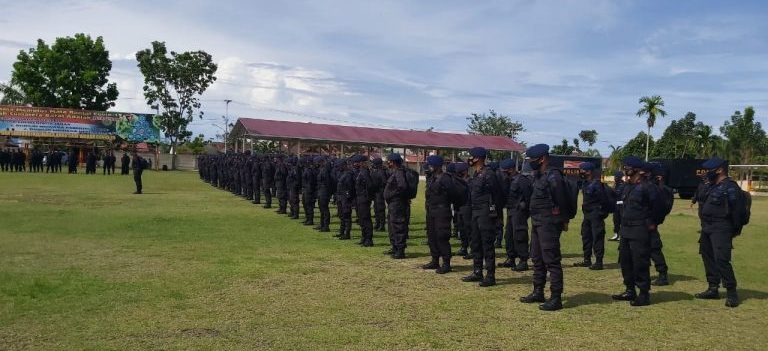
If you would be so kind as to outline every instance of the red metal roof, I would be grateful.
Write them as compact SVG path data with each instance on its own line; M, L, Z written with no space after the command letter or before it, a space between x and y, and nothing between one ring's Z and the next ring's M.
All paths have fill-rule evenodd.
M352 143L388 146L399 146L465 149L480 146L492 150L524 152L524 146L504 136L488 136L452 133L388 129L321 124L306 122L297 122L244 118L239 118L234 133L240 126L246 130L243 134L273 139L294 139Z

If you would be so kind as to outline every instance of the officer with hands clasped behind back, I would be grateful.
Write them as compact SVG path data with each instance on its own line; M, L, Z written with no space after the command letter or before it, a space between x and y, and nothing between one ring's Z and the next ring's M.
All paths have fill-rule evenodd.
M610 211L607 207L605 199L609 198L605 192L611 189L606 189L596 171L596 165L591 162L584 162L579 165L580 171L580 177L585 181L582 192L583 196L582 208L583 216L581 231L583 254L583 261L574 264L575 267L587 267L592 270L602 270L605 245L605 219ZM592 259L593 252L595 258L594 265Z
M564 289L563 274L561 262L560 237L567 227L569 219L565 212L569 205L565 181L561 170L549 167L549 146L545 144L538 144L528 148L525 155L534 173L533 187L529 207L532 220L531 241L531 257L533 265L533 290L531 294L521 298L522 303L542 303L539 308L545 311L553 311L562 309L562 301L561 297ZM544 289L546 282L549 273L551 297L545 300Z
M718 288L721 282L727 291L725 306L730 307L736 307L740 304L737 292L737 282L731 262L734 237L740 235L743 227L749 222L749 210L751 199L728 175L728 169L727 162L716 157L703 162L702 167L707 171L706 176L709 185L700 202L701 233L699 243L707 281L709 285L707 290L694 296L700 299L720 299Z

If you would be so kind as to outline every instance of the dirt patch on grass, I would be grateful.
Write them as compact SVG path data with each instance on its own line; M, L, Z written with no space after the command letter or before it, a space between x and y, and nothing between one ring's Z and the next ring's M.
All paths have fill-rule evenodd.
M180 334L187 337L217 337L221 335L221 332L215 329L209 328L191 328L185 329L180 330Z

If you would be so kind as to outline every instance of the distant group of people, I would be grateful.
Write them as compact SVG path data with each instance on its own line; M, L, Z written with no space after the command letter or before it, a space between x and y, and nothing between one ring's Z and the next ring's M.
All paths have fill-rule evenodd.
M599 165L588 162L581 163L578 182L550 164L549 147L541 143L526 150L526 172L512 159L487 163L488 151L481 147L470 149L468 162L448 162L436 155L427 157L425 198L427 237L431 259L422 267L444 274L452 271L450 238L458 237L461 243L457 255L472 260L472 273L461 279L485 287L496 285L496 268L509 268L516 272L529 271L528 259L533 265L533 291L519 300L524 303L539 303L541 311L561 310L564 286L560 237L579 210L578 197L581 193L583 259L573 265L597 271L604 269L605 237L605 219L612 214L616 233L611 240L619 241L619 260L625 289L611 298L639 306L649 306L651 285L669 285L669 276L659 229L674 205L673 190L665 185L664 172L660 164L629 157L624 160L622 170L614 174L616 185L612 188L602 182ZM373 247L373 230L388 231L390 249L386 253L397 259L405 258L411 213L411 202L418 190L418 173L406 167L400 154L392 153L385 160L359 155L343 158L328 156L294 156L278 154L254 154L247 152L200 156L198 160L200 178L216 187L230 191L234 194L271 208L273 196L277 198L278 212L298 220L302 203L305 225L314 225L314 206L320 209L320 221L315 229L321 232L330 232L330 204L335 202L340 224L336 237L349 241L354 211L361 231L360 246ZM721 285L727 289L726 306L737 307L739 302L731 259L732 240L748 222L750 198L728 176L728 167L724 160L713 158L701 165L707 172L694 200L698 203L701 226L700 248L709 288L694 297L704 299L720 298L718 289ZM496 264L496 250L503 245L505 261ZM650 276L651 261L659 274L653 282ZM546 299L544 290L549 280L550 296Z
M73 174L77 173L80 162L79 151L73 150L68 153L60 150L52 150L45 152L38 149L32 149L28 154L17 148L8 148L0 150L0 171L7 172L60 173L66 165L68 173ZM106 175L116 174L116 167L117 159L112 150L106 152L100 157L96 150L90 150L86 156L85 165L86 174L96 174L98 165L98 160L101 159L102 163L102 173ZM120 160L120 175L128 175L131 167L131 158L124 152Z

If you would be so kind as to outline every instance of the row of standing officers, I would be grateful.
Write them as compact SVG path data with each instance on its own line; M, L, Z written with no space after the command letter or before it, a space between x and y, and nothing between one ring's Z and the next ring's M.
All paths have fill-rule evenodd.
M632 306L650 305L650 286L669 284L666 262L658 229L672 208L673 191L664 184L663 173L658 166L631 156L623 161L623 173L616 174L616 186L611 188L602 183L596 165L586 162L579 167L583 183L580 189L557 168L549 166L549 146L540 144L527 149L526 156L533 175L521 174L514 160L505 160L500 163L486 163L488 151L481 147L471 149L469 161L446 164L440 156L428 156L425 197L427 237L431 259L423 268L434 269L439 275L451 272L451 226L461 242L458 255L472 260L473 272L461 280L485 287L496 285L496 267L504 267L525 272L531 259L533 271L533 291L519 300L525 303L540 303L539 308L546 311L561 310L564 287L560 238L577 212L577 195L581 193L583 260L573 265L602 271L605 248L605 219L612 214L619 244L619 258L625 291L612 296L615 300L629 301ZM247 151L241 154L208 155L198 158L200 176L204 181L260 204L263 195L265 208L272 208L273 197L277 199L277 212L298 220L302 204L305 225L314 225L314 207L319 207L320 221L314 228L321 232L330 232L330 204L335 202L340 225L336 238L349 241L354 211L361 230L360 246L373 247L373 231L388 231L391 249L386 253L397 259L404 259L409 231L411 204L418 186L418 174L403 165L403 157L393 152L385 162L358 154L345 159L321 156L256 155ZM744 224L745 200L741 190L728 178L726 161L715 158L702 165L710 171L695 199L700 202L701 236L700 244L709 288L695 297L706 299L719 298L718 288L721 282L728 291L726 305L734 307L739 304L730 256L730 242ZM504 241L505 260L497 265L495 249ZM660 275L653 283L650 278L651 259ZM547 280L550 285L550 296L546 299L544 291Z

